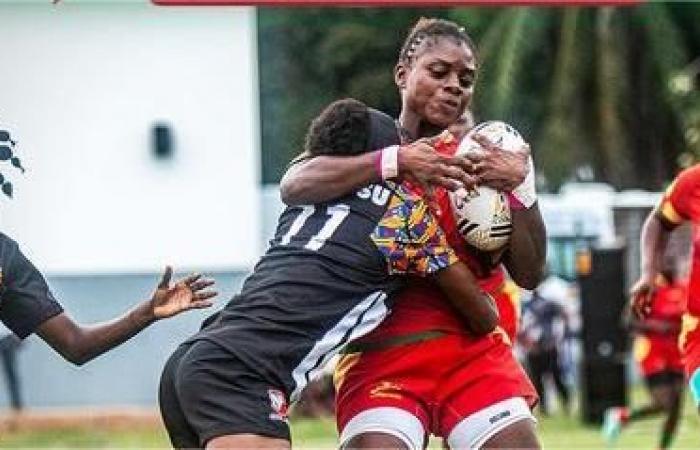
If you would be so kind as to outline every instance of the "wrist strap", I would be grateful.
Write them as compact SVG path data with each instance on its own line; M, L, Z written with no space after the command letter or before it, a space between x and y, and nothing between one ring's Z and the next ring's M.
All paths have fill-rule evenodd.
M383 180L382 173L382 165L381 165L383 149L378 149L380 150L375 151L374 160L374 166L375 172L379 180Z
M381 150L380 156L381 162L381 176L382 180L387 180L399 177L398 176L398 157L399 145L394 145L385 148Z
M512 210L516 210L529 209L537 200L537 196L535 182L535 173L533 160L530 155L528 158L528 172L523 182L510 192L507 195L510 206Z

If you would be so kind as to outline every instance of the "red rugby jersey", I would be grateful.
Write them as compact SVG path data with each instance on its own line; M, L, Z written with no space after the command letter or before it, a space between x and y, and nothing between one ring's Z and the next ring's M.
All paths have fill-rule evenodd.
M648 319L663 320L669 322L676 323L679 329L682 321L682 316L686 310L687 297L688 293L687 286L683 283L677 282L670 284L664 281L661 281L657 283L652 299L651 310ZM672 335L671 339L676 339Z
M687 221L692 222L693 232L692 259L687 306L688 312L696 316L700 316L700 191L700 164L696 164L680 173L667 189L661 202L657 208L656 213L667 221L674 224L680 224Z
M462 320L435 284L426 279L414 279L400 294L394 306L392 314L382 322L380 326L361 340L365 342L376 342L386 338L432 330L439 330L449 332L464 332L465 328ZM488 260L488 255L469 248L459 232L452 212L447 191L443 189L436 189L430 202L431 208L446 236L449 244L455 251L460 259L467 264L477 278L481 289L493 295L499 308L502 328L515 331L519 314L511 311L514 307L506 291L504 270L500 264L494 265ZM438 152L447 155L453 155L459 144L451 135L445 135L444 139L437 143L435 147ZM420 193L420 189L414 186L411 188Z

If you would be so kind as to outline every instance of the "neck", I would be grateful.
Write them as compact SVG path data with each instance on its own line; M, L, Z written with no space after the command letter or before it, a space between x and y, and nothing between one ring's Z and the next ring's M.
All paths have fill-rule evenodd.
M442 131L440 128L427 122L417 114L409 112L404 108L399 117L400 134L402 141L411 142L421 138L435 135Z

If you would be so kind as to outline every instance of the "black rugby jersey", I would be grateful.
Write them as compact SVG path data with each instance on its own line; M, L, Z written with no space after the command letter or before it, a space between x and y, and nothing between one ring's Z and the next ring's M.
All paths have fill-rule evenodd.
M401 274L427 275L455 263L457 259L423 200L409 193L400 185L388 183L368 187L332 202L306 206L288 207L280 216L275 236L268 250L245 281L240 294L235 297L218 313L206 321L202 330L188 341L208 340L224 348L276 388L283 388L294 401L302 389L346 343L371 331L386 317L391 306L391 298L402 285Z
M15 334L20 338L24 338L35 331L37 327L47 320L61 313L63 309L55 299L42 275L22 253L16 242L0 232L0 321Z

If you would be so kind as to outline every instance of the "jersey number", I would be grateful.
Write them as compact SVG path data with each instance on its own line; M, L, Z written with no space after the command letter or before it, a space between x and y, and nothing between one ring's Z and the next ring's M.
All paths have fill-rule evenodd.
M333 234L350 212L349 206L344 204L339 204L326 207L326 212L329 217L318 232L310 238L308 242L303 247L313 251L318 251ZM315 206L314 205L304 206L301 212L295 219L287 232L280 241L281 245L288 245L293 237L299 232L309 217L315 213Z

